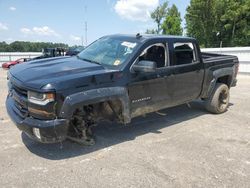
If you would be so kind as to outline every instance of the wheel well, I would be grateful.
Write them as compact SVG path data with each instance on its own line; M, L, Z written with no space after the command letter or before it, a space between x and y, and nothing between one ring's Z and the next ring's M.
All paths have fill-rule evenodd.
M99 118L112 121L122 121L122 104L120 100L109 100L107 101L101 102L93 105L93 108L94 112L97 116Z
M79 108L74 111L77 112L81 111L90 118L94 121L96 122L104 120L114 121L121 122L123 121L122 112L122 104L120 100L106 100L108 101L94 103L92 104L82 106L82 108Z
M227 85L229 88L230 86L230 76L228 75L220 77L217 79L217 83L223 83Z

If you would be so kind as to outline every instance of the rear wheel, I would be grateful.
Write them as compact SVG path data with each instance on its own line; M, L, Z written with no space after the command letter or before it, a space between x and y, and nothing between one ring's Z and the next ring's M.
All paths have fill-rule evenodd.
M229 104L229 98L230 94L229 93L229 89L227 85L222 83L217 83L210 97L205 100L205 106L208 111L217 114L223 113L228 110L227 109Z

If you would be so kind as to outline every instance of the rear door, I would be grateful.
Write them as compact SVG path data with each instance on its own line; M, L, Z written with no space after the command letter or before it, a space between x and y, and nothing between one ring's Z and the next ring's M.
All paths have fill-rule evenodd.
M169 69L172 74L166 77L166 85L173 90L172 99L175 104L181 104L195 99L199 97L202 89L203 80L204 72L203 64L200 59L198 55L198 49L195 43L191 41L177 41L170 44L171 58Z

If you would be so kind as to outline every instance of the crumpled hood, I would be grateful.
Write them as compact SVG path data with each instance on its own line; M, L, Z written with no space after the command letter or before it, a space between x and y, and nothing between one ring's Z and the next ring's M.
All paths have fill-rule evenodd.
M59 90L64 89L71 87L76 87L88 84L91 80L91 76L95 75L96 76L100 74L104 74L115 71L105 69L103 66L96 64L87 62L77 58L78 57L58 57L56 58L51 58L32 61L17 65L10 70L10 74L16 79L20 81L24 85L29 88L40 89L49 84L50 86L48 89L54 88Z

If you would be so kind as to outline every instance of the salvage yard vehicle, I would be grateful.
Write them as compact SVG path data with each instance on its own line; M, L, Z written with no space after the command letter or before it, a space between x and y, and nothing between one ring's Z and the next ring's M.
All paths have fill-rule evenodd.
M44 53L40 56L33 58L33 60L48 58L61 56L65 56L65 49L60 47L56 47L58 48L46 48L42 49L42 53Z
M14 61L7 62L2 64L2 68L5 69L9 69L15 65L26 62L32 59L30 58L21 58L19 59L18 59Z
M83 50L84 50L85 47L83 46L79 46L75 48L72 48L68 49L68 52L67 50L65 55L68 56L74 56L81 52Z
M79 143L90 145L95 143L91 127L101 121L105 120L116 121L125 125L131 122L132 118L148 113L190 102L196 99L203 99L207 110L212 113L219 114L227 111L229 103L229 92L231 87L236 86L236 79L239 63L236 56L201 53L198 43L194 38L185 37L154 35L112 35L103 37L97 40L84 49L81 53L73 57L58 57L27 62L11 69L8 75L9 94L6 100L6 106L9 115L18 128L32 138L43 143L49 143L60 142L68 138Z

